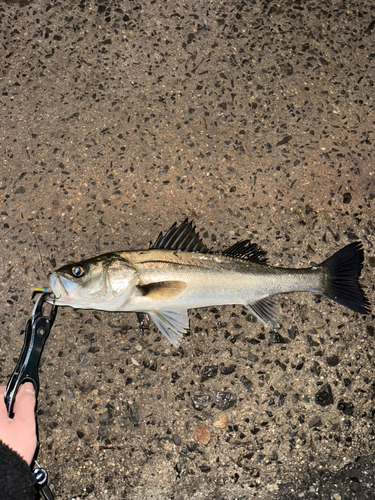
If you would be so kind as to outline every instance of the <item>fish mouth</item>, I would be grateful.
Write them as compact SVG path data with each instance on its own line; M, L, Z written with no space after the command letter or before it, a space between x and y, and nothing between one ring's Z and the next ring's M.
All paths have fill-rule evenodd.
M57 304L60 303L60 304L70 302L71 299L67 290L64 285L63 281L55 271L48 276L48 278L50 285L51 286L42 288L47 288L46 292L47 291L53 292L52 293L48 301L49 302L53 302Z

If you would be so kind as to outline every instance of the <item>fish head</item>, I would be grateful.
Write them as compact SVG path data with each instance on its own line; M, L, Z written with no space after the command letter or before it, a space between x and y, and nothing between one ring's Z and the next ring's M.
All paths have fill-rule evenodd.
M50 301L59 306L70 306L76 308L114 311L126 301L138 280L138 272L127 260L117 253L111 253L98 256L81 262L66 265L47 276L54 296Z

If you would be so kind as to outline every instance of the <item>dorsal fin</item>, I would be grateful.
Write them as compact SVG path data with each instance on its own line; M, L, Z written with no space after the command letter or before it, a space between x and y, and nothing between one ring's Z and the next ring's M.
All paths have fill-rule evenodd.
M162 231L154 244L150 243L149 249L158 249L179 250L189 252L208 253L209 250L202 241L200 236L196 231L192 221L190 222L186 219L181 225L177 227L177 223L174 223L164 236Z
M236 243L232 246L222 252L222 254L236 258L242 259L254 262L265 265L267 264L266 252L260 248L257 244L249 242L251 240L245 240Z

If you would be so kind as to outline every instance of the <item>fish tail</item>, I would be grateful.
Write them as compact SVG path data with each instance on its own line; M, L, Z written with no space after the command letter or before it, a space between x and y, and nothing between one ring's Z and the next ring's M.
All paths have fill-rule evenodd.
M364 258L363 248L361 242L354 242L341 249L318 266L325 270L327 278L324 291L320 294L356 312L367 315L370 311L370 303L359 283L359 279Z

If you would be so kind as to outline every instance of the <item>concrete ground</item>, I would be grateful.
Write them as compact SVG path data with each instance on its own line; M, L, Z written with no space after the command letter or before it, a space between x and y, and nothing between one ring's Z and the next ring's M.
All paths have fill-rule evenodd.
M375 13L372 1L289 1L193 0L189 1L121 0L72 1L8 0L0 4L1 97L0 133L1 175L0 299L1 303L0 382L7 382L23 343L19 335L31 311L30 288L47 284L47 273L63 264L108 251L144 248L175 221L194 220L206 244L219 251L248 236L266 250L271 264L297 268L321 261L351 241L360 240L366 249L362 283L372 304L374 297L374 142ZM60 308L42 358L38 412L40 447L38 461L47 468L56 499L171 500L199 499L324 500L374 499L375 428L374 315L362 316L310 294L281 295L278 301L282 326L278 332L268 330L239 305L190 311L190 329L179 349L174 349L154 328L141 332L135 314L118 314ZM315 395L323 389L323 401Z

